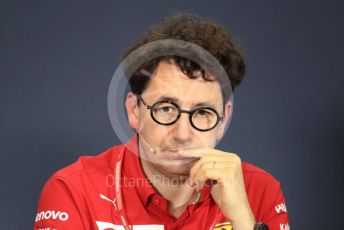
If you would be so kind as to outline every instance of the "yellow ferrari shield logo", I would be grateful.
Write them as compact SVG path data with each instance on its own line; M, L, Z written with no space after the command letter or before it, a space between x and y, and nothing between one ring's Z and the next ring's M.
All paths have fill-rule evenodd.
M232 225L231 226L230 222L222 222L224 223L220 223L216 224L214 230L233 230Z

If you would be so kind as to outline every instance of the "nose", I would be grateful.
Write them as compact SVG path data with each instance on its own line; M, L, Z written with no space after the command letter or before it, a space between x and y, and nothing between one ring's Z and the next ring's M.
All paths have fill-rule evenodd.
M175 141L181 144L184 144L190 142L192 138L192 127L189 121L189 119L188 114L186 114L182 113L177 121L174 125L174 135Z

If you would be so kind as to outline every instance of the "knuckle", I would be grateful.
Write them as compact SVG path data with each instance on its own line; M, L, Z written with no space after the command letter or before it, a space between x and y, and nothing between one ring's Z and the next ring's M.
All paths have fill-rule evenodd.
M236 154L232 154L232 158L234 162L239 164L240 162L241 164L241 158Z

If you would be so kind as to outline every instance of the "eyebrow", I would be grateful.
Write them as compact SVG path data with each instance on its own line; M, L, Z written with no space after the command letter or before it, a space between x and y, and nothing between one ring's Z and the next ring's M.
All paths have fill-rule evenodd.
M166 96L162 96L158 98L157 101L169 101L173 102L178 105L180 106L181 102L180 100L175 97ZM212 108L216 110L215 106L212 103L208 102L198 102L200 103L193 104L191 107L191 109L194 109L200 107L208 107Z

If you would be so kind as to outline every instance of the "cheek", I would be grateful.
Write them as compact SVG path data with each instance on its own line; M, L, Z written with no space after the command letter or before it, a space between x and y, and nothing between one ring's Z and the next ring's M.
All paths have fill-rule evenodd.
M149 114L148 116L144 116L140 121L139 126L141 129L140 133L151 143L154 143L155 145L159 145L163 142L165 141L165 140L168 136L168 127L166 126L160 125L153 121Z
M214 148L216 144L216 132L212 131L201 133L199 135L195 135L195 141L197 141L199 146L205 148Z
M138 117L139 123L138 130L142 133L148 134L152 132L155 128L156 123L151 118L149 110L148 110L144 108L140 108L139 112L139 116Z

